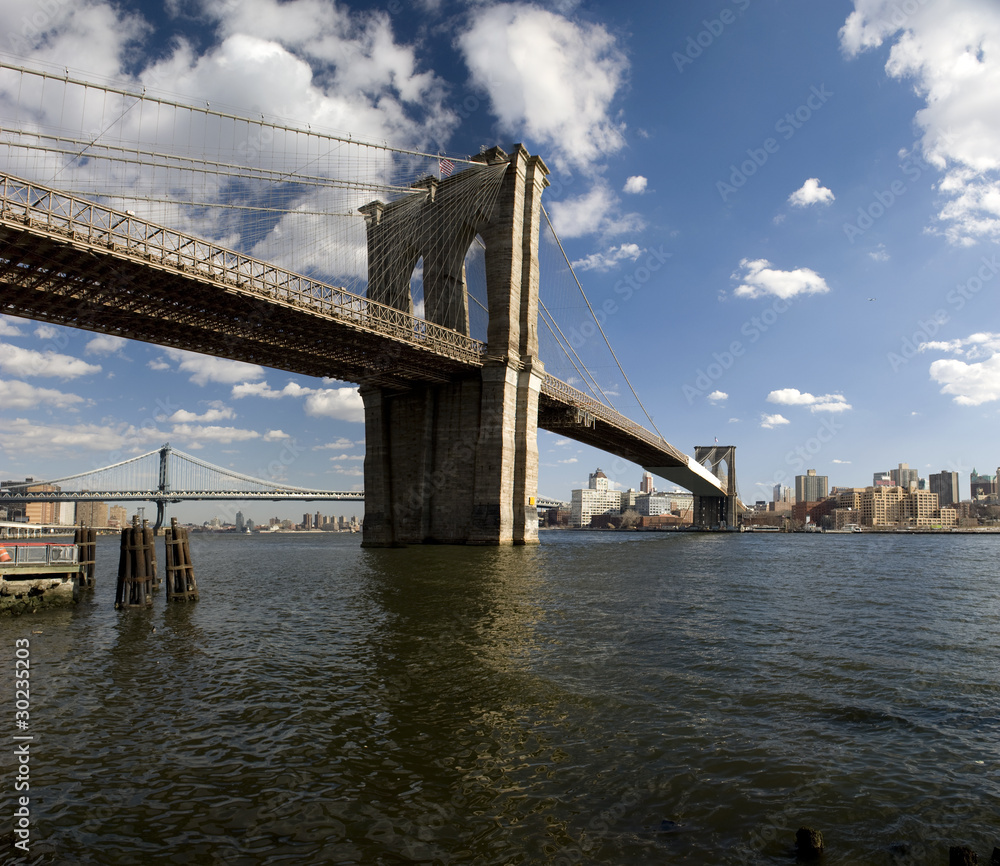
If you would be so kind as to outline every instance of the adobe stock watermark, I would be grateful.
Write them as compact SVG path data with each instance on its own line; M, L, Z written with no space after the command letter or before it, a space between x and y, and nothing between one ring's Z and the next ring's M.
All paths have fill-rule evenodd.
M901 340L899 351L889 351L886 357L892 371L896 372L921 352L921 345L933 339L944 325L950 321L950 317L946 309L940 308L926 318L918 321L916 330L912 334L904 336ZM955 288L948 291L945 300L956 312L960 311L983 290L985 286L1000 272L1000 255L995 254L990 257L981 256L981 264L976 273L964 282L956 284Z
M858 207L856 218L843 224L843 230L848 241L853 244L856 239L862 236L898 202L910 189L904 181L897 178L890 182L886 188L874 192L869 203ZM918 146L915 142L907 159L900 165L900 171L912 184L918 181L932 167L914 152Z
M714 389L716 385L735 364L737 360L746 354L747 346L756 343L778 320L791 306L790 299L777 298L762 314L753 316L741 326L740 333L747 338L747 344L735 339L721 352L713 352L712 361L706 365L697 369L693 383L682 384L682 392L691 406L696 398L702 397Z
M768 161L775 154L780 150L781 144L777 138L767 137L759 147L746 149L747 158L738 165L734 163L730 165L730 174L728 182L721 180L716 183L717 191L724 202L737 193ZM790 140L835 94L823 85L812 86L808 97L794 111L788 112L774 123L774 131L785 141Z
M597 323L602 328L611 316L617 315L622 305L626 303L652 279L653 275L659 271L671 256L660 247L649 251L646 259L634 269L632 273L616 282L612 288L613 293L618 296L617 300L613 297L608 298L598 307L594 308L595 322L585 321L578 327L569 327L567 338L574 349L578 349L598 332Z
M729 8L723 8L717 18L702 20L703 29L696 34L688 36L683 51L673 51L672 58L679 72L684 73L685 67L692 64L722 35L726 28L730 26L738 20L738 15L742 15L750 5L751 0L732 0L732 4L737 8L737 13Z

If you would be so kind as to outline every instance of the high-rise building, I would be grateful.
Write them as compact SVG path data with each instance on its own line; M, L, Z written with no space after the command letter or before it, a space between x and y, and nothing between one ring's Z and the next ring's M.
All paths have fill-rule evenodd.
M906 491L919 488L919 474L917 470L909 468L907 463L899 463L897 469L890 470L889 475L894 485L899 487Z
M970 478L971 499L978 499L997 494L996 477L988 475L981 475L973 468Z
M589 475L589 485L587 489L572 490L570 525L576 527L588 526L595 515L621 514L622 492L610 490L610 483L606 475L600 468ZM636 493L632 490L632 496Z
M947 471L929 475L929 491L938 495L939 506L943 507L955 505L960 501L959 486L959 473Z
M643 474L640 486L640 493L649 494L654 492L653 477L650 472L646 471Z
M90 502L81 502L77 503L76 514L76 520L77 524L90 527L107 527L109 519L109 507L105 502L92 501Z
M795 499L797 503L808 502L817 502L826 498L828 494L828 476L818 476L815 469L809 469L806 475L795 476Z
M790 503L792 498L792 489L782 484L776 484L773 489L773 496L772 501L776 503Z
M877 472L873 474L873 487L890 487L895 486L890 474L886 472Z
M237 532L243 532L245 528L245 523L244 516L241 510L236 512L235 519L235 527Z

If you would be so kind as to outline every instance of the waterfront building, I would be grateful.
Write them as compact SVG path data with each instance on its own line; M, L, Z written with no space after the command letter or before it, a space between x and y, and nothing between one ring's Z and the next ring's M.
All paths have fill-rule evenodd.
M128 518L127 507L122 505L111 505L108 510L108 525L112 528L125 528L128 524Z
M643 494L641 493L636 497L635 508L640 516L649 517L672 513L672 501L670 495L664 492L653 492L655 493Z
M107 527L109 519L109 507L105 502L93 501L91 502L81 502L77 503L76 514L76 524L91 527Z
M828 476L818 476L815 469L809 469L806 475L795 476L795 503L809 502L814 503L826 499L828 495Z
M75 503L69 502L60 502L56 504L56 523L61 526L73 526L75 522L76 508Z
M621 513L622 500L623 496L621 492L611 490L609 480L604 472L599 468L589 475L588 488L572 490L570 525L577 528L590 525L592 518L599 515L616 515ZM631 491L633 498L635 492Z
M929 475L930 491L937 494L939 503L941 507L956 505L960 501L959 488L959 473L942 470L941 472Z

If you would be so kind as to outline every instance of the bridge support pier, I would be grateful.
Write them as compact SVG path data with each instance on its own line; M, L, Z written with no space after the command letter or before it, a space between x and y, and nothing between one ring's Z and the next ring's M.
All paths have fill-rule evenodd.
M518 145L510 157L497 147L480 156L484 165L430 185L431 194L389 205L376 202L363 208L368 224L369 296L407 311L410 307L409 281L413 266L422 257L427 319L460 330L468 327L464 259L477 234L484 241L486 264L488 315L488 354L481 369L461 379L435 384L368 382L359 388L365 407L366 431L364 547L417 543L526 544L538 542L536 499L538 475L537 416L544 369L537 357L538 273L538 239L542 192L547 184L545 164ZM486 182L503 172L496 201L488 208L466 192L478 171Z
M725 496L694 496L694 525L703 528L717 528L736 529L738 521L737 503L738 499L735 468L735 446L695 446L695 460L709 469L716 478L726 482L727 492Z

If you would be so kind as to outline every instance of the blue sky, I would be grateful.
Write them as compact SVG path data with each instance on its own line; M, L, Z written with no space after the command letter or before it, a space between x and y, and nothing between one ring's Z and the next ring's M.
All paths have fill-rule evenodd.
M903 461L921 472L960 471L966 497L970 469L992 473L1000 460L994 434L1000 397L1000 248L1000 6L990 0L860 0L804 4L785 0L716 0L712 2L360 3L191 0L163 4L54 1L30 17L19 2L0 0L3 60L67 66L76 74L168 88L177 95L296 118L396 144L461 155L521 141L553 170L545 204L592 303L616 302L603 326L637 392L667 440L687 452L714 441L737 446L736 471L744 500L770 498L771 488L813 467L834 485L860 486ZM0 326L0 476L52 477L153 449L164 442L251 475L275 466L291 484L332 489L360 487L365 434L352 386L255 368L8 318ZM639 468L548 433L541 433L540 493L565 499L599 465L621 486L639 486ZM205 519L220 509L201 504L177 509L182 518ZM300 506L276 506L293 517Z

